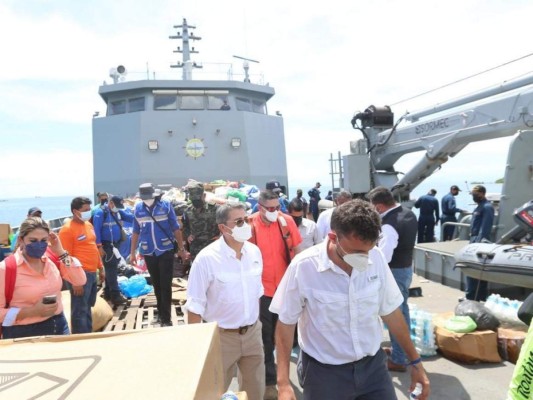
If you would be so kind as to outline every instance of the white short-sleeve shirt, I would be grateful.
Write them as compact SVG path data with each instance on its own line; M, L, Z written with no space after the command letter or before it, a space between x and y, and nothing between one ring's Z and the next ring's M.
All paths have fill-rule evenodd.
M317 228L317 224L313 221L306 218L302 218L302 222L298 227L302 240L302 241L298 247L299 250L302 251L317 244L322 242L324 240L320 236Z
M222 236L219 239L201 250L194 260L189 276L185 309L201 316L206 322L217 322L220 327L227 329L233 329L255 323L259 316L259 300L263 293L263 288L261 278L263 266L261 252L257 246L249 242L245 242L242 248L240 261L236 256L235 251L228 246Z
M286 324L294 324L298 321L299 343L302 350L320 362L327 364L338 365L359 360L366 356L374 356L381 345L382 335L382 328L380 316L388 315L402 304L403 297L380 250L375 247L369 253L369 266L363 273L353 269L351 277L332 262L327 255L327 241L304 251L296 256L290 265L278 288L271 304L270 311L279 314L279 320Z

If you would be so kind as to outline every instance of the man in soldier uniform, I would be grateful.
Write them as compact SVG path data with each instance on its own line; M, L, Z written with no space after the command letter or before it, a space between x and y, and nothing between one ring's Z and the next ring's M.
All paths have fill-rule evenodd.
M182 221L185 238L189 244L189 248L191 256L192 261L202 249L217 239L220 233L216 221L216 205L205 202L205 194L203 184L198 182L194 182L187 185L189 196L191 203L184 212L182 217Z

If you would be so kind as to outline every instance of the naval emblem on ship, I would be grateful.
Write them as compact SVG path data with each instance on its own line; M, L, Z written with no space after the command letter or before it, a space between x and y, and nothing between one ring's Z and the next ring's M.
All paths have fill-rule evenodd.
M195 137L194 137L190 139L186 138L186 144L183 148L185 149L186 153L186 155L195 159L204 156L205 150L207 147L204 145L203 140Z

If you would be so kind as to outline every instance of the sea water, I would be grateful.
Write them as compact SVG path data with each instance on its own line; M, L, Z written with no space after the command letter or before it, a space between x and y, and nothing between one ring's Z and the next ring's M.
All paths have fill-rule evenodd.
M43 219L48 220L71 215L70 204L72 200L76 195L71 196L43 197L0 199L0 223L8 223L13 227L19 226L26 217L29 209L33 207L38 207L42 212ZM92 201L92 196L88 196Z

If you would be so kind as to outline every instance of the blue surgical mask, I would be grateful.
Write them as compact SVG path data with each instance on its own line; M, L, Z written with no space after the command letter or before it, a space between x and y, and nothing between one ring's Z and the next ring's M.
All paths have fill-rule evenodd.
M87 210L89 211L80 211L80 219L84 221L89 221L91 217L92 212L90 211L92 210Z
M48 245L47 241L38 241L36 242L32 242L25 244L25 251L26 255L32 258L41 258L44 254L46 251Z

